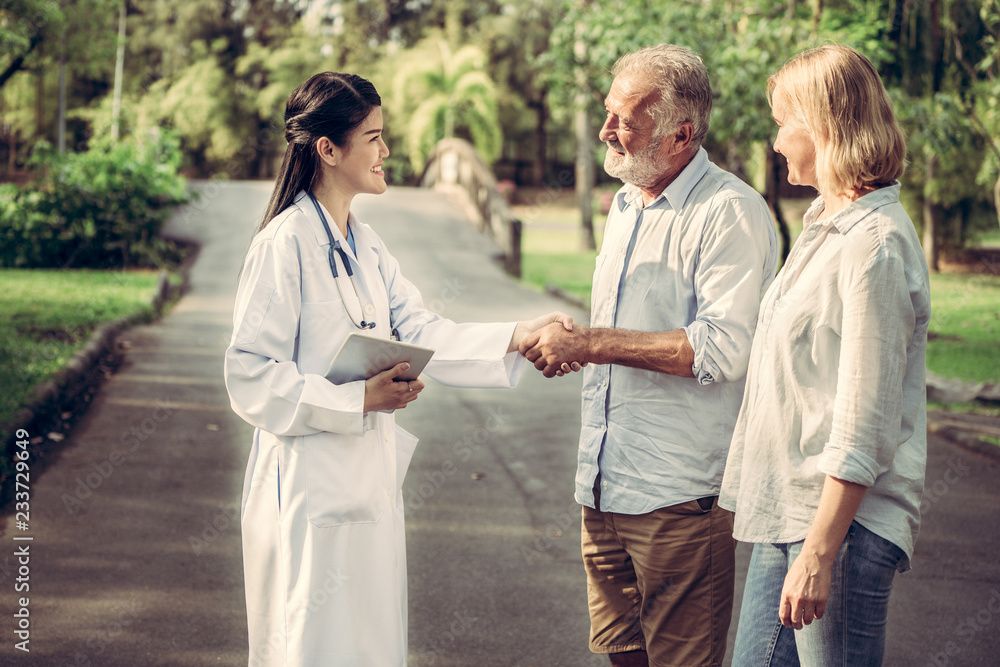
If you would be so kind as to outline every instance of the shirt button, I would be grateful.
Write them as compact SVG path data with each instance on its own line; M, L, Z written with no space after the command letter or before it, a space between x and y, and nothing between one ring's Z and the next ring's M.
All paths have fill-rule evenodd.
M602 381L601 386L602 388L606 388L608 384L608 382L609 381L606 380Z
M370 316L375 312L375 310L372 304L369 304L365 306L365 313Z
M607 427L606 424L602 424L600 428L601 431L606 431Z
M606 489L608 488L608 484L605 480L602 484L603 488Z

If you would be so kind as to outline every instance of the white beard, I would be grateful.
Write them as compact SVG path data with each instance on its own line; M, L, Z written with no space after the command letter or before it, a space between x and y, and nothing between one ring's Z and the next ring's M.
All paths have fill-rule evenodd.
M639 152L632 155L620 155L609 145L604 164L604 169L610 176L618 178L624 182L641 187L651 187L666 173L673 167L669 159L657 157L657 153L660 147L658 140L652 139L648 145Z

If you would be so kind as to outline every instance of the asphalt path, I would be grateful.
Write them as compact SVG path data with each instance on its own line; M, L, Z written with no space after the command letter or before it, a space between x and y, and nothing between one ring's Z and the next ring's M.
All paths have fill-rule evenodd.
M4 517L0 571L0 663L15 665L245 665L247 660L238 506L251 429L230 411L222 379L222 354L229 339L237 276L253 228L269 193L269 183L202 183L202 199L173 217L170 232L200 241L203 247L191 273L191 290L160 322L128 331L126 361L101 390L56 462L31 480L31 530L17 532L13 516ZM414 666L586 666L608 664L587 650L586 590L579 550L579 509L572 496L579 414L580 376L547 380L529 369L516 390L455 390L431 382L419 400L397 415L400 424L422 438L405 482L410 593L410 664ZM925 517L911 571L897 577L891 604L886 666L1000 665L1000 527L997 460L974 455L932 435L929 445ZM441 194L393 187L384 196L357 198L354 211L380 233L433 310L459 321L517 320L560 308L585 322L585 314L552 298L518 286L489 259L497 251ZM30 545L30 653L16 649L18 562L15 550ZM749 549L739 547L737 606Z

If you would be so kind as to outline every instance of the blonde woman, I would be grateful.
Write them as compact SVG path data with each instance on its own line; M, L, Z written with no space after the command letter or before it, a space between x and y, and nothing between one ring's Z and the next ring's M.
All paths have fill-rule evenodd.
M927 267L914 228L900 202L898 178L904 170L905 144L889 100L874 67L863 55L843 45L828 45L797 55L768 80L769 99L778 129L774 149L787 159L790 183L814 186L820 194L805 214L802 233L762 302L751 354L746 390L727 463L719 504L735 511L735 538L755 544L744 593L733 665L881 665L884 649L888 601L895 572L908 570L918 526L926 453L925 349L930 310Z

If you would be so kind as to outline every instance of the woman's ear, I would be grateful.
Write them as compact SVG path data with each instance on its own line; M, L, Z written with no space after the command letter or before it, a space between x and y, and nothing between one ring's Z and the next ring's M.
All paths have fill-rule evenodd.
M340 159L340 150L328 137L321 137L315 144L315 149L320 160L327 165L331 167L336 166Z

